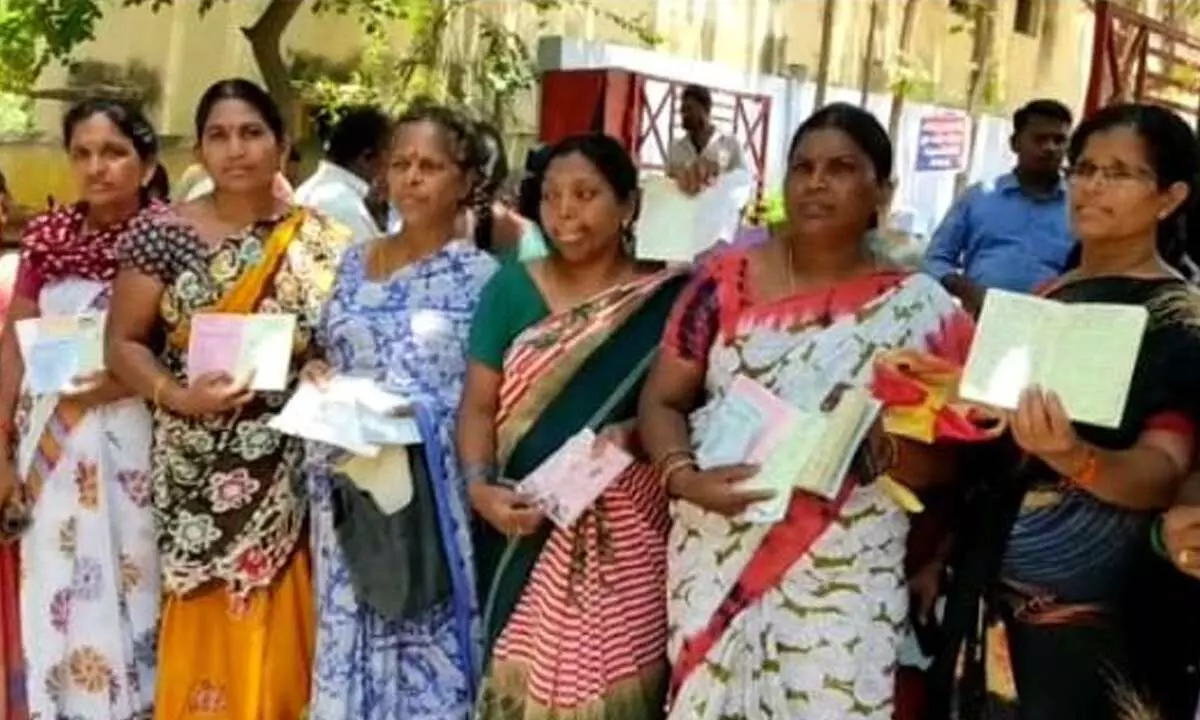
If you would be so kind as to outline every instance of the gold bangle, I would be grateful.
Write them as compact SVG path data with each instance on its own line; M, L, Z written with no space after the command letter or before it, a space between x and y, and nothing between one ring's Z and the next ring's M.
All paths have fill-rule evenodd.
M664 468L673 460L680 458L691 458L693 453L691 449L685 448L678 448L665 453L657 460L656 465L660 468Z
M688 469L696 469L696 462L690 456L682 457L667 465L660 471L661 483L664 490L669 490L669 484L672 477L681 470Z

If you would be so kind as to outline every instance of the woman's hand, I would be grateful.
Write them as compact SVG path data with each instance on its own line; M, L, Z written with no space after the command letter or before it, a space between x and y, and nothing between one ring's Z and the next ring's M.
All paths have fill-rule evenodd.
M86 410L105 405L130 397L133 393L108 372L104 370L79 377L73 379L71 389L62 393L61 396L74 402Z
M1179 570L1200 580L1200 507L1179 505L1172 508L1163 515L1161 530L1163 543L1169 559Z
M912 600L912 612L915 619L922 623L929 623L935 619L934 613L941 590L942 580L945 564L942 560L932 560L923 565L907 582Z
M882 421L877 421L867 435L866 448L872 458L875 471L888 474L891 478L916 493L920 493L952 483L956 477L956 448L948 444L939 445L924 443L904 437L889 434L884 430Z
M1043 392L1039 387L1031 387L1023 392L1010 424L1014 439L1022 450L1039 458L1065 477L1071 477L1078 473L1085 462L1086 447L1077 435L1059 397L1054 392Z
M759 467L751 465L731 465L702 471L694 469L681 470L672 474L668 481L669 494L692 503L706 510L730 517L740 514L751 504L773 498L774 493L766 490L747 490L741 487L741 483L757 474Z
M525 536L536 532L543 519L543 514L511 488L479 481L473 481L468 484L468 493L472 506L493 528L509 537Z
M307 362L300 371L300 377L302 381L310 382L318 388L324 390L327 386L334 373L330 365L323 360L317 359L312 359Z
M598 453L602 450L605 443L611 444L630 454L636 454L640 452L640 444L638 440L636 429L636 418L622 423L616 423L606 426L598 433L594 449Z
M212 372L203 374L187 386L166 397L168 407L178 414L189 417L199 417L223 414L246 404L255 396L248 386L248 381L237 382L225 372Z

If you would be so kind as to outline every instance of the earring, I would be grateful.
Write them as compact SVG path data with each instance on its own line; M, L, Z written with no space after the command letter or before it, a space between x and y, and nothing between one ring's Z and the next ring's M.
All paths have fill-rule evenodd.
M620 233L622 250L628 257L634 257L636 250L636 239L633 231L633 227L632 223L622 224Z

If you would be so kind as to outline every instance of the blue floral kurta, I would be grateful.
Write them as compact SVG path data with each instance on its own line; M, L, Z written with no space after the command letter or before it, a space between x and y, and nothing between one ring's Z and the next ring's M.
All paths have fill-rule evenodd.
M391 718L453 720L467 717L478 674L477 618L465 488L454 454L454 420L466 372L466 338L481 288L497 268L495 260L466 241L456 241L417 263L401 269L385 282L374 282L365 277L365 245L350 250L340 268L319 338L336 373L373 378L387 390L418 399L434 416L442 446L442 462L447 482L433 487L445 553L450 565L454 599L419 620L390 621L357 600L334 529L330 448L310 443L309 474L313 504L312 523L319 619L311 717L323 720L386 720Z

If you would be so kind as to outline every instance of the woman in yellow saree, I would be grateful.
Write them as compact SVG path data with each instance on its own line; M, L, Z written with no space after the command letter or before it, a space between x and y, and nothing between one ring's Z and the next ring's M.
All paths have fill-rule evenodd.
M153 478L166 598L161 631L156 717L166 720L299 718L308 703L314 626L313 600L307 546L302 540L306 504L301 481L302 442L280 435L266 425L286 400L286 393L254 393L224 373L206 373L186 382L190 320L199 312L293 314L298 319L289 379L293 381L328 290L337 253L349 234L305 210L290 207L272 194L273 178L287 149L280 112L261 88L245 80L225 80L210 87L199 103L196 119L198 155L215 182L214 193L162 215L136 220L125 239L108 329L108 362L114 373L156 406Z

